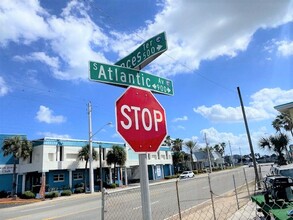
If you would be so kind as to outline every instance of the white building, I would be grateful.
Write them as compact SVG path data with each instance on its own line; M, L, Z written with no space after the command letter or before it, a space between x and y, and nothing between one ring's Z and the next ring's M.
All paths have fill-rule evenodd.
M20 160L17 168L18 178L18 192L23 192L27 190L38 192L41 185L42 175L45 177L46 187L46 191L51 190L74 189L74 187L85 182L87 186L89 182L89 176L88 169L85 170L86 162L78 160L78 153L84 146L88 144L88 140L64 139L47 137L33 141L33 151L31 157L26 160ZM139 181L139 167L138 154L134 153L132 149L123 143L109 142L101 142L93 141L93 148L99 153L99 146L101 146L102 168L102 179L105 184L109 184L115 181L117 183L126 185L130 182ZM173 174L172 158L170 148L162 145L157 153L152 153L148 154L148 162L149 180L155 180L162 179L166 176ZM109 166L106 162L106 156L108 151L115 145L125 148L127 159L124 167L119 168L114 172L114 166ZM9 191L12 187L12 174L10 168L10 172L0 173L0 183L1 181L0 191L3 190ZM95 189L98 190L99 182L100 160L93 161L94 177L94 181ZM9 159L5 158L1 154L0 161L0 167L11 167L11 163ZM117 175L114 179L114 173Z

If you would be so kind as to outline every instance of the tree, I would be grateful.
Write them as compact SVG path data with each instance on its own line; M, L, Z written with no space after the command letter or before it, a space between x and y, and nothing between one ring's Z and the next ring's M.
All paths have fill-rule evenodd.
M281 115L276 116L275 120L272 122L272 126L276 129L277 132L281 132L281 129L283 129L290 132L293 138L293 119L289 116L291 115L284 113L279 114Z
M85 171L84 182L84 189L86 192L86 180L87 166L89 161L90 151L90 145L89 144L85 145L80 151L79 149L78 156L78 160L83 161L85 161L85 169L86 173ZM92 151L92 156L93 160L97 160L98 158L98 154L96 150L94 148Z
M12 192L12 196L15 196L17 183L16 185L16 165L19 159L28 159L31 154L33 150L32 143L25 138L19 136L15 136L4 140L3 147L2 145L3 156L5 157L11 155L13 156L13 175Z
M185 142L185 144L189 150L190 154L190 170L194 169L193 168L193 151L196 147L197 143L196 141L188 140L190 141Z
M170 136L168 135L165 139L162 145L165 146L169 146L169 148L172 144L172 140Z
M124 166L127 158L126 157L126 153L124 148L117 145L114 145L111 150L109 150L106 157L106 161L108 165L110 165L114 164L114 179L116 175L116 167L119 166ZM114 181L115 183L115 178Z
M214 146L214 150L220 154L222 157L225 151L226 144L223 142L219 144L217 144Z
M174 152L172 156L173 163L175 168L176 173L178 173L178 167L179 163L182 163L184 159L184 154L181 152Z
M263 149L267 148L268 150L276 152L278 156L278 165L285 165L286 163L286 161L284 157L283 151L285 151L289 142L289 139L287 135L282 133L279 133L274 136L272 135L267 138L262 137L259 141L259 147Z
M172 141L173 147L172 146L172 151L179 152L183 149L182 148L183 140L178 138L176 138L176 139Z

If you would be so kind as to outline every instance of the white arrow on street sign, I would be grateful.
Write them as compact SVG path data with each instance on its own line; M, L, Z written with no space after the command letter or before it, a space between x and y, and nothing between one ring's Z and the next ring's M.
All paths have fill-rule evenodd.
M134 86L151 90L154 92L167 95L174 95L173 88L173 82L165 78L160 77L144 72L133 69L123 67L114 65L105 64L97 62L89 61L89 79L95 81L119 86L123 87Z
M115 63L115 65L140 70L151 62L167 50L167 41L165 32L163 32L147 40L134 51L127 56Z

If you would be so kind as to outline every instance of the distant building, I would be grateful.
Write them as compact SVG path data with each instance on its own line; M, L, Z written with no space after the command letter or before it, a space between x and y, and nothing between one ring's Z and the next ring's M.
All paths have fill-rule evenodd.
M194 167L198 170L203 170L201 169L209 168L210 163L211 163L211 167L222 167L222 166L224 163L224 159L225 158L221 157L220 153L219 153L215 151L210 152L210 154L207 153L209 152L201 151L196 151L192 153L194 154L193 155ZM210 160L209 158L210 155Z
M37 140L33 140L33 152L30 158L26 160L20 160L17 166L17 192L23 192L27 190L33 190L37 193L40 187L42 179L46 181L46 190L74 188L77 185L83 182L89 183L89 176L88 169L85 171L85 161L79 161L77 156L80 149L88 143L88 140L66 139L45 137ZM134 153L131 148L124 143L108 142L93 141L93 148L98 152L101 145L102 164L103 174L102 178L104 182L109 183L113 182L115 173L118 180L123 180L123 183L119 182L117 183L127 185L129 181L139 180L139 167L138 154ZM152 153L148 154L148 172L150 180L155 180L162 179L166 176L173 174L172 158L170 148L163 145L157 153ZM12 187L12 157L3 157L2 151L0 151L0 190L11 191ZM114 173L114 167L106 164L106 157L107 153L114 145L117 145L125 148L127 158L125 166L121 168L122 174L119 167ZM98 188L100 161L93 161L94 173L94 180L96 188ZM0 147L2 148L4 139L20 135L0 135Z
M275 109L282 113L286 113L289 114L292 119L293 119L293 102L288 102L290 103L287 103L280 105L274 107Z

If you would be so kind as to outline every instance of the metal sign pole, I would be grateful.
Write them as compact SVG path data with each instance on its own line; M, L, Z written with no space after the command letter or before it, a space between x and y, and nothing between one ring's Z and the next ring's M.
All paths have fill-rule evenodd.
M139 158L140 176L140 180L141 194L142 212L143 220L152 220L151 211L151 206L149 188L148 170L147 167L147 154L145 153L143 154L139 154Z

